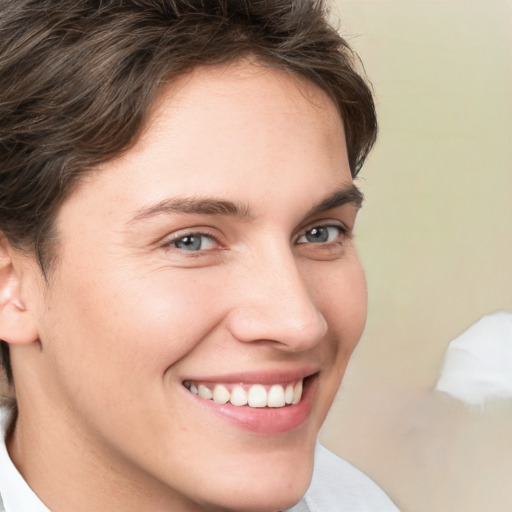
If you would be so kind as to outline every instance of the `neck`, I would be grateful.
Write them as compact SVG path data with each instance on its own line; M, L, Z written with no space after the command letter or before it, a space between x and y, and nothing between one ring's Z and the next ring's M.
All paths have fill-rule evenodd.
M12 461L29 486L49 509L55 512L71 510L75 512L88 512L92 510L122 510L126 512L149 510L156 512L204 512L204 508L178 495L162 482L156 481L143 471L127 471L128 463L119 456L105 453L104 447L100 446L95 439L73 426L58 408L45 408L40 401L37 407L25 408L22 398L18 398L19 414L7 439L7 448Z

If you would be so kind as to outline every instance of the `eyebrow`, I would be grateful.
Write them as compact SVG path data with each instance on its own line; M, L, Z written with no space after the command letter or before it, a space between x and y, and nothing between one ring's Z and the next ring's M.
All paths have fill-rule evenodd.
M358 209L362 207L364 196L363 194L355 184L351 184L350 186L339 189L311 209L305 217L309 217L350 203Z
M128 224L132 224L161 214L175 213L229 216L239 218L244 220L252 218L252 214L249 207L241 203L236 203L231 201L213 198L191 197L183 198L170 198L148 207L142 208Z
M249 206L242 203L238 203L227 200L213 198L193 197L165 199L154 205L140 209L137 213L127 224L133 224L162 214L177 213L203 215L214 215L234 217L243 220L249 220L254 217ZM352 183L350 186L339 189L316 205L307 213L307 217L347 204L352 204L356 207L361 208L364 196L361 191Z

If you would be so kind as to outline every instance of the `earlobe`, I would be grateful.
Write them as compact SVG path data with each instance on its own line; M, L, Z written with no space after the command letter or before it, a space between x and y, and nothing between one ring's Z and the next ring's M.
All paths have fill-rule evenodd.
M16 267L14 259L15 252L5 238L0 235L0 339L10 344L27 344L37 340L38 336L34 320L32 314L27 308L21 296L22 282L20 272Z

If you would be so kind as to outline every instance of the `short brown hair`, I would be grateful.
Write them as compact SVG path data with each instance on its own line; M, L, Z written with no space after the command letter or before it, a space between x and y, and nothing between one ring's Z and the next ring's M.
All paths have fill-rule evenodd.
M354 55L345 41L328 23L325 5L319 0L0 0L0 236L5 236L14 247L34 252L45 275L53 263L55 255L55 235L52 229L56 213L83 173L121 154L136 141L156 97L162 87L196 66L220 64L251 55L264 64L281 68L305 77L325 91L336 102L344 123L350 168L353 176L357 174L375 141L377 126L372 93L365 80L356 72ZM10 383L12 379L7 343L1 341L2 365Z

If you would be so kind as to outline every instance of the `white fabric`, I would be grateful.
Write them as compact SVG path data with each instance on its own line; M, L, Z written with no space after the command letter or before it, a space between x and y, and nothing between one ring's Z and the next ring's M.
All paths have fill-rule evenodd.
M287 512L398 512L397 508L380 488L369 478L360 471L319 444L316 449L314 473L310 487L299 504L292 508Z
M512 313L499 311L482 318L449 344L445 357L440 377L436 385L436 389L444 392L468 404L476 406L483 406L487 400L498 398L512 398Z
M305 496L298 504L285 512L398 512L398 510L380 488L365 475L345 461L339 458L318 444L315 456L315 465L312 483ZM5 444L5 432L7 421L6 408L0 408L0 512L50 512L48 508L43 504L26 483L10 459Z
M4 407L0 407L0 512L51 512L43 504L30 488L18 471L12 462L7 451L5 443L5 431L7 426L8 418L7 409Z

